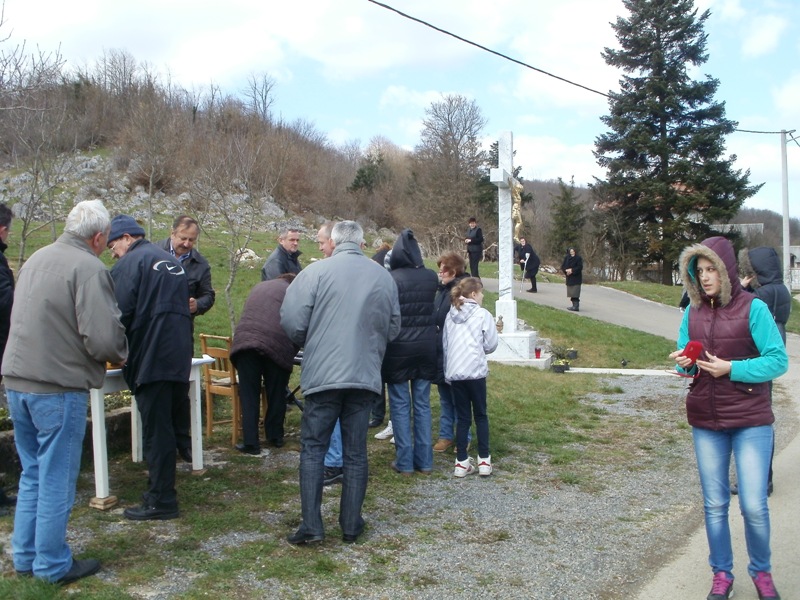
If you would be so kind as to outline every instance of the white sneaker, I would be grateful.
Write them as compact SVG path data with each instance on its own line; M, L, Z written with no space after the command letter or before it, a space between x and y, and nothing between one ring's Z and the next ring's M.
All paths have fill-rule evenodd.
M478 472L480 476L488 476L492 474L491 456L485 458L478 457Z
M473 459L469 456L465 461L461 462L457 460L455 461L454 476L460 478L462 478L477 471L473 463Z
M384 440L391 438L393 435L393 429L392 425L391 420L389 420L386 427L378 433L374 435L375 439Z
M395 444L395 438L394 436L389 440L390 444Z

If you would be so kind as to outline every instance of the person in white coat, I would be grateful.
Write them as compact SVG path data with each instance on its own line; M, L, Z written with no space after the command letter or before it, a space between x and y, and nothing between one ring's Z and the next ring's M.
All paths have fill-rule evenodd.
M486 356L497 348L498 336L493 316L481 306L483 299L483 287L479 279L471 277L461 280L451 291L452 305L444 326L443 341L445 379L452 387L457 416L456 440L457 454L454 472L455 477L464 477L477 471L469 455L467 436L474 416L478 443L478 473L484 477L492 474L492 466L489 445L489 423L487 409L486 378L488 374L488 362Z

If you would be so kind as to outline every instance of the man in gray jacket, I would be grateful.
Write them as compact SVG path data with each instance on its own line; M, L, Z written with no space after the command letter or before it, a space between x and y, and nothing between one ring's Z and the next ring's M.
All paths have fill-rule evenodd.
M312 264L302 271L288 288L281 310L281 325L293 342L305 348L300 382L306 399L302 420L300 476L302 522L297 532L287 538L292 545L319 542L324 539L321 505L323 482L323 461L336 420L340 419L343 442L343 478L339 520L344 542L354 542L365 529L361 511L367 487L368 469L366 440L370 410L381 389L381 366L387 343L398 335L400 328L400 310L396 285L388 272L362 253L363 229L352 220L335 224L331 236L336 246L330 258Z
M101 566L96 559L75 560L66 539L67 522L74 502L86 424L89 389L103 386L106 362L124 362L128 354L128 347L109 272L98 257L106 247L110 222L109 214L100 200L79 202L68 215L64 233L52 244L35 252L20 270L11 317L11 326L2 366L15 435L15 442L23 470L20 481L12 542L14 566L19 574L65 584L97 572Z

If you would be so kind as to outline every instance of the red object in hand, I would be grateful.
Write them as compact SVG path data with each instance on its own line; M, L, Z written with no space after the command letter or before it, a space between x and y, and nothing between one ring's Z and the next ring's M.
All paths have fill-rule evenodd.
M701 354L703 350L703 346L701 342L693 341L689 341L685 347L681 355L687 357L691 360L692 364L694 364Z

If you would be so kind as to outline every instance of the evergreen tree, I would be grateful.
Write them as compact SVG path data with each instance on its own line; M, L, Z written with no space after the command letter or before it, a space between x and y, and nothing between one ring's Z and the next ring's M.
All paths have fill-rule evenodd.
M742 172L733 168L736 156L725 157L724 136L734 131L736 123L725 118L725 103L713 101L719 81L707 75L697 82L689 77L688 69L702 65L707 61L705 23L710 14L708 10L699 15L692 0L622 0L630 14L628 18L619 17L613 25L621 49L605 49L603 56L607 63L624 71L618 92L609 94L609 114L601 118L611 131L597 137L595 155L600 165L606 169L607 180L600 182L608 205L598 204L598 211L612 206L615 219L623 218L638 225L629 231L634 238L626 240L629 248L635 248L640 261L646 264L661 263L661 283L671 284L673 270L680 252L686 245L708 235L714 222L726 221L734 216L745 200L757 192L760 186L749 186L749 171Z
M555 198L551 206L551 217L552 225L549 235L549 244L552 256L562 256L568 247L573 246L579 248L584 226L587 220L584 208L576 192L573 177L568 186L560 177L558 181L560 192Z

